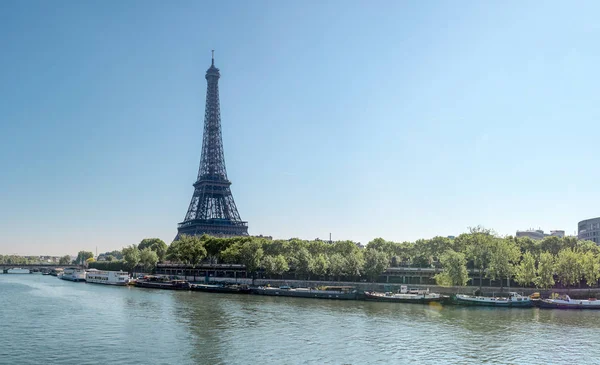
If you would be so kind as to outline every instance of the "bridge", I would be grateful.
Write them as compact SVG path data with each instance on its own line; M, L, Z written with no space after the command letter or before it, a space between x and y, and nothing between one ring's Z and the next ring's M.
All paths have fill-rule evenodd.
M8 270L17 268L28 269L32 272L48 272L53 269L59 269L57 268L63 269L66 267L72 267L83 268L83 265L64 265L49 263L27 264L16 264L0 263L0 272L7 273Z

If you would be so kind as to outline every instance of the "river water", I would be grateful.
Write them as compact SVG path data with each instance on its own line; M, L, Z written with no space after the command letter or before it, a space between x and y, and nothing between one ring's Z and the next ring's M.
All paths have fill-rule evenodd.
M428 306L407 304L342 301L169 291L66 282L49 275L0 275L0 364L482 364L600 364L600 311L568 311L529 309L505 309Z

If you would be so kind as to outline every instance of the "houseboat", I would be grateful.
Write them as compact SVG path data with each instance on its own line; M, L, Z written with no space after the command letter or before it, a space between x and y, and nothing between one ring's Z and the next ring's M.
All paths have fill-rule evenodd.
M508 297L490 296L492 297L457 294L452 298L452 302L457 305L480 306L509 307L533 307L533 301L529 297L523 296L515 292L509 292Z
M541 299L539 302L539 306L542 308L567 309L600 309L600 300L592 298L585 300L577 300L571 299L568 295L564 295L554 299Z
M157 289L174 290L189 290L191 287L190 283L184 280L172 280L167 277L148 276L144 276L144 277L137 279L134 284L137 287Z
M192 284L190 289L193 291L209 292L218 293L225 293L246 294L250 294L251 290L248 285L240 285L234 284L230 285L224 284Z
M435 302L441 302L445 297L436 293L430 293L428 288L424 290L420 289L408 289L407 286L402 285L400 290L396 293L388 292L383 293L372 291L365 291L364 296L366 300L391 302L414 303L425 304Z
M118 271L106 271L94 269L89 269L86 274L86 283L92 283L110 285L114 285L123 286L128 285L130 279L128 272Z
M310 298L330 299L349 300L357 299L357 292L355 288L348 286L328 286L315 289L316 288L293 288L286 286L282 286L278 288L272 287L268 287L259 286L251 289L252 294L275 296L297 297Z
M85 270L78 268L65 268L63 271L62 275L57 276L61 279L76 282L85 282L86 278L86 274Z

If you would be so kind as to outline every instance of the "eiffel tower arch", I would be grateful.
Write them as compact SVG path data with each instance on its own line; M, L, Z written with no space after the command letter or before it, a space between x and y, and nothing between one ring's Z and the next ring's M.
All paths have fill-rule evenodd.
M210 69L206 71L207 88L203 138L200 166L191 201L183 222L178 224L178 232L176 241L181 234L192 235L201 235L206 234L219 237L240 236L248 236L248 229L247 222L241 220L230 187L231 183L227 177L222 138L218 81L220 77L220 70L214 66L214 50Z

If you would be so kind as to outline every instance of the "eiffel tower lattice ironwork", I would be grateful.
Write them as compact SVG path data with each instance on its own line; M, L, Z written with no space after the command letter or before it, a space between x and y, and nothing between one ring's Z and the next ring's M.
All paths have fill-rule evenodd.
M230 189L231 183L228 179L225 164L221 128L220 108L218 82L220 75L219 69L214 66L214 52L213 50L212 65L206 72L207 88L206 103L203 138L201 158L197 180L193 185L194 191L187 213L183 222L179 223L177 238L182 234L191 235L199 235L206 234L219 237L230 236L243 236L248 235L248 229L247 222L242 221L239 214Z

